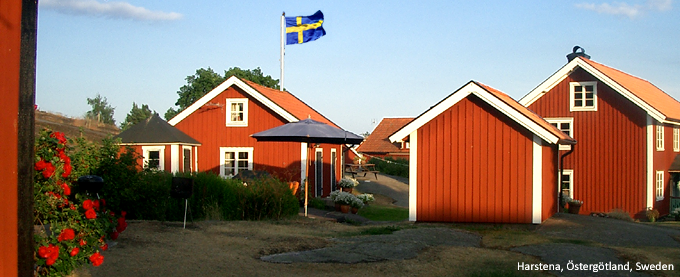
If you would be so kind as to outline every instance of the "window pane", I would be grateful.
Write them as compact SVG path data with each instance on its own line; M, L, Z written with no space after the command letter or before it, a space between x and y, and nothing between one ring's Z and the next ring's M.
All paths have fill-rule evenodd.
M231 111L234 112L242 112L243 110L243 103L232 103L231 106Z
M157 151L149 151L149 159L154 159L158 160L160 157L159 153L161 152Z
M594 101L592 100L586 100L586 106L590 107L594 106Z
M225 160L233 160L234 158L234 152L225 152Z
M574 102L574 106L578 106L577 107L583 106L582 104L582 100L575 100Z
M559 128L557 123L549 123L552 125L558 128Z
M240 160L241 159L248 159L248 152L239 152L238 156Z
M574 89L575 92L581 92L583 90L582 87L583 86L575 86Z
M593 90L593 86L591 85L587 86L585 86L585 90L589 92L592 92Z
M243 113L237 112L232 112L231 117L231 121L243 121Z
M248 161L238 161L238 167L242 169L247 169L248 167Z
M583 98L583 93L575 93L574 95L574 99L579 99L579 100Z
M592 93L586 93L586 99L592 99L594 98L594 94Z
M570 128L570 124L568 123L561 123L561 125L560 129L564 131L565 130L569 130Z

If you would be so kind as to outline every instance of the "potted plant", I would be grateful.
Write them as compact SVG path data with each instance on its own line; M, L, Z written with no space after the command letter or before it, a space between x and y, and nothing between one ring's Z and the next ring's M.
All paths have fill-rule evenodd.
M335 194L334 198L332 198L335 203L340 205L341 212L346 213L348 213L350 209L350 204L354 201L353 198L357 198L355 196L350 193L342 191Z
M338 184L338 185L342 190L343 191L348 192L352 192L353 188L360 183L355 179L351 178L342 178Z
M646 215L649 221L654 223L659 216L659 212L655 209L653 209L650 207L649 206L646 212Z
M353 195L350 195L353 197L350 197L350 204L352 214L355 214L359 211L357 210L361 208L364 206L364 202L360 199L357 197Z
M373 195L371 194L364 193L364 194L357 195L357 198L361 200L362 201L364 205L368 205L369 202L373 202L375 199Z
M673 216L674 216L676 221L680 221L680 208L677 208L675 209L671 212L672 217Z
M343 191L339 190L336 190L331 192L329 198L330 196L331 201L333 201L335 205L335 211L341 211L341 206L340 202L337 201L338 197L338 195Z
M568 203L568 209L569 213L574 214L578 214L580 210L580 208L583 204L583 201L579 200L571 199L569 199L567 203Z

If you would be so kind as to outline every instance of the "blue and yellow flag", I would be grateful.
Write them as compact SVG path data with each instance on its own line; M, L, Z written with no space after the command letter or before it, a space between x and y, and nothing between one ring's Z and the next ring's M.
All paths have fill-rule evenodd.
M317 11L316 13L310 16L285 17L286 25L286 45L296 44L300 44L313 41L325 35L326 33L322 25L324 17L323 13L321 11Z

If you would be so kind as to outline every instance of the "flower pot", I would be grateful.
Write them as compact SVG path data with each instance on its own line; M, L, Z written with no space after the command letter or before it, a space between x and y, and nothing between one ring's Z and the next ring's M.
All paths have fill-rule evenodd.
M350 209L350 206L348 205L343 205L345 204L341 205L341 212L344 213L348 213Z
M577 204L573 204L569 203L568 210L569 213L572 214L579 214L580 209L581 205Z
M342 188L342 191L352 193L353 189L354 188Z
M352 215L353 214L357 214L358 212L358 208L352 207L351 210Z

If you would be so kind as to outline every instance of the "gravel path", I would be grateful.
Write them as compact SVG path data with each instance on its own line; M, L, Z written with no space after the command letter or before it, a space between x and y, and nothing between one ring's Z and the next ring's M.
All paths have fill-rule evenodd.
M355 188L360 191L367 193L384 195L395 200L394 205L402 207L409 207L409 192L408 179L400 177L384 175L385 174L378 174L377 180L373 174L367 174L366 177L357 176L357 180L361 183Z
M480 247L481 237L475 234L463 231L446 228L419 228L401 230L389 235L377 235L358 237L333 239L338 243L330 247L306 251L285 253L260 257L264 261L278 263L345 263L349 264L393 260L399 260L415 258L420 251L429 246L438 246L442 245L468 247Z

